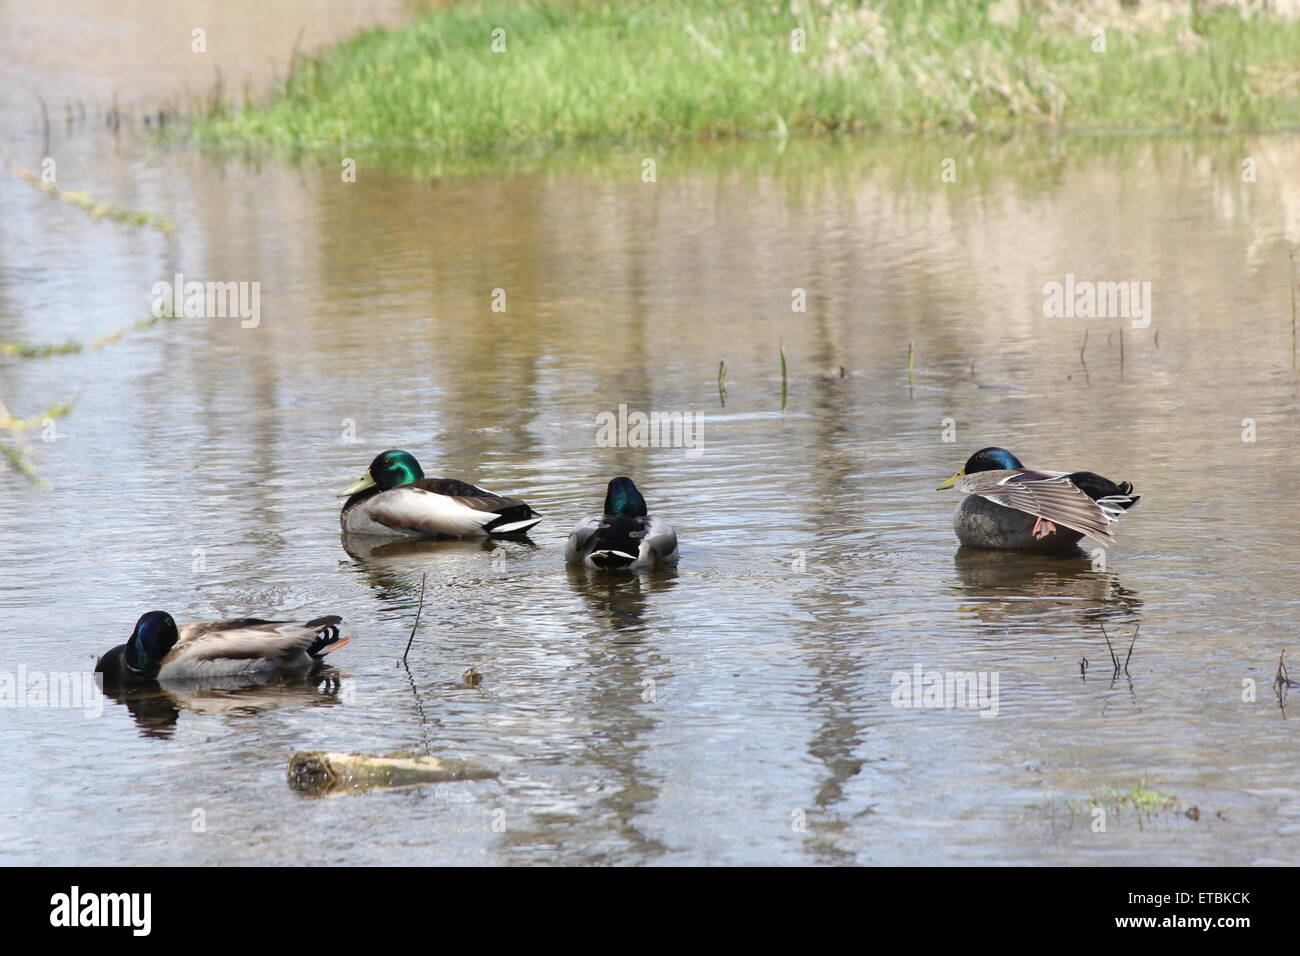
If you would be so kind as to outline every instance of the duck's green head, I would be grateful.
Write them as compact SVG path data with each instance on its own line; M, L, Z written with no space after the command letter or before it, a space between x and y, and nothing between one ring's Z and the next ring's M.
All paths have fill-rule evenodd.
M971 456L959 472L939 486L937 490L943 490L953 487L957 481L966 475L983 471L1020 469L1024 467L1018 459L1008 451L999 447L988 447L978 451Z
M149 678L156 676L163 660L178 640L178 632L174 620L167 612L151 611L140 617L123 653L123 660L132 671Z
M419 464L411 454L402 450L392 449L379 454L371 463L366 474L362 478L339 493L337 497L348 497L376 486L382 491L412 483L423 478L424 474Z
M604 508L604 515L619 517L643 517L647 515L646 502L632 480L626 477L616 477L609 482Z

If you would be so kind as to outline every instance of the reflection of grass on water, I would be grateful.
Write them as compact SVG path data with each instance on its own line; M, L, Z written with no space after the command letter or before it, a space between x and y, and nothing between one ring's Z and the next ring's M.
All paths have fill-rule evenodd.
M73 410L73 402L53 404L42 413L30 418L15 418L0 400L0 473L10 469L43 489L49 485L41 478L32 459L33 449L25 437L25 431L38 426L44 429ZM151 226L165 232L173 230L171 221L146 212L133 212L109 203L98 203L84 193L72 193L61 190L53 183L43 181L39 175L10 160L3 160L4 167L37 189L56 199L85 210L95 219L105 218L138 226ZM139 331L176 317L168 311L138 320L130 326L123 326L87 342L70 339L61 343L39 344L21 341L0 341L0 355L25 359L44 358L99 350L122 339L131 331Z
M1 400L0 402L0 459L0 470L7 466L42 488L48 485L40 478L31 458L32 448L25 438L25 432L32 428L45 427L56 419L64 416L72 411L73 405L66 403L53 405L40 414L30 418L20 419L14 418Z
M1293 50L1300 48L1300 20L1243 15L1230 6L1165 2L1123 7L1098 3L1019 3L1014 0L935 0L858 6L838 0L754 4L712 0L671 0L604 5L543 0L522 4L474 0L432 12L408 28L367 31L313 58L297 57L291 75L263 107L217 109L191 127L198 139L218 144L293 147L419 147L455 153L566 148L582 145L872 129L992 129L1045 124L1112 128L1284 128L1300 123Z
M119 341L132 331L141 331L178 317L167 311L157 315L153 315L140 319L128 326L122 326L92 340L85 342L74 340L68 340L62 343L38 344L20 341L0 341L0 355L7 355L22 358L46 358L60 355L79 354L88 351L96 351Z
M61 190L52 182L44 182L39 175L8 159L5 164L10 171L40 191L58 200L84 210L94 219L106 218L121 223L139 226L151 226L165 233L171 232L173 228L171 220L146 211L133 211L108 203L98 202L84 192L73 193Z
M32 458L33 448L25 438L25 432L36 427L46 428L56 419L68 415L75 406L70 402L54 404L35 417L19 419L10 414L4 403L0 400L0 472L7 470L5 465L43 489L49 486L39 475ZM0 355L29 359L50 357L98 350L121 340L131 331L139 331L176 318L169 310L140 319L129 326L123 326L88 342L72 340L57 344L36 344L24 342L0 342Z

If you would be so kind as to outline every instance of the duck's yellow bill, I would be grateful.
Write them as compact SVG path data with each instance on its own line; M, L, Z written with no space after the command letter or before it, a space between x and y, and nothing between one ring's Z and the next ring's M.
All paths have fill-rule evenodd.
M936 490L945 490L953 487L965 474L964 470L957 473L952 477L938 486Z
M365 490L375 485L374 479L368 473L360 479L336 495L336 497L349 497L352 495Z

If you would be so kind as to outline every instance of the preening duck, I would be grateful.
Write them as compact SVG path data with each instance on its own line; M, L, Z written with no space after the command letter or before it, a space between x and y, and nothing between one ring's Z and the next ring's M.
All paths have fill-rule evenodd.
M957 474L939 486L939 491L953 487L967 494L954 515L954 529L962 544L990 549L1056 551L1070 548L1086 535L1106 547L1114 541L1110 526L1141 499L1128 481L1119 483L1087 471L1067 472L1027 469L1013 454L1002 448L988 447L975 452Z
M139 683L147 681L190 680L283 672L305 672L314 667L323 655L348 643L350 638L339 636L340 617L331 615L304 622L281 622L250 618L190 624L179 629L169 613L153 610L140 617L128 641L106 652L98 661L94 672L104 674L106 683Z
M658 564L672 565L678 562L677 536L666 520L648 515L646 502L632 480L626 477L616 477L609 482L602 515L591 515L579 522L569 537L566 549L566 563L604 569L649 567Z
M393 448L376 456L364 476L337 496L347 498L340 517L343 530L348 533L406 537L458 537L525 533L542 520L541 516L519 498L499 496L457 479L426 478L420 465L410 453Z

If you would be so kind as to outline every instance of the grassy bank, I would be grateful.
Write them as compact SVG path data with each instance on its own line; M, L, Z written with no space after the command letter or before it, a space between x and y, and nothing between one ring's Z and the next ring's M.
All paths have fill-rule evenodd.
M408 28L365 32L315 58L297 57L292 74L264 103L219 108L189 128L198 141L222 146L419 148L458 153L566 148L595 143L642 143L794 132L1004 128L1040 124L1077 128L1262 130L1300 127L1300 79L1294 56L1300 45L1300 20L1246 15L1230 7L1144 1L1138 6L1066 0L886 0L860 6L835 0L736 2L709 0L609 3L542 1L520 4L478 0L430 13Z

